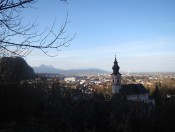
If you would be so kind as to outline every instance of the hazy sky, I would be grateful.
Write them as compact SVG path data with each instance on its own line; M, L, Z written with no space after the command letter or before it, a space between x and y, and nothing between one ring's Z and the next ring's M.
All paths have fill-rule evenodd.
M66 30L70 35L74 35L76 32L76 38L72 41L70 46L66 48L62 47L57 57L52 58L48 57L38 50L34 50L26 59L30 66L38 66L41 64L52 65L57 68L64 69L87 68L100 68L111 72L113 64L115 53L120 67L120 71L152 71L171 71L175 72L175 0L68 0L69 4L66 4L57 0L40 0L34 5L35 9L27 9L23 12L24 16L24 21L30 21L37 20L40 29L44 29L46 27L51 27L55 19L58 28L65 19L68 10L68 17L69 23ZM53 53L56 51L51 51L49 52Z

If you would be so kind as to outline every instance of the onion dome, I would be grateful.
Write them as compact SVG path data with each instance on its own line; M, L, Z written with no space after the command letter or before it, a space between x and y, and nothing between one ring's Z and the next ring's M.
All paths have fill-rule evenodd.
M120 75L119 71L120 67L119 68L118 63L115 56L115 59L114 64L112 68L113 70L113 74L116 75L119 73Z

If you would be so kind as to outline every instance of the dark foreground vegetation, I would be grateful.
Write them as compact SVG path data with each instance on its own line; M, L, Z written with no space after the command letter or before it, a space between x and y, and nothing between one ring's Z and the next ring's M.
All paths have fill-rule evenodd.
M25 81L20 83L0 83L0 131L7 132L48 132L46 131L53 132L84 132L82 131L89 132L134 132L138 131L143 132L160 132L175 131L175 127L174 123L175 119L175 99L169 98L156 99L156 103L155 108L144 104L131 102L127 101L124 97L117 95L111 98L103 95L94 93L89 95L81 92L81 89L74 90L61 86L57 83L53 82L49 84L45 82L41 81L37 81L30 83Z

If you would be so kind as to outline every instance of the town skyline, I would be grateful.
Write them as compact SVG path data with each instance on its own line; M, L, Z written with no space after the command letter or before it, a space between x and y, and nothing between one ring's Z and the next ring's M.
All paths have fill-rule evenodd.
M70 43L69 47L61 47L58 56L51 58L36 50L32 51L30 55L25 58L29 65L34 66L38 66L42 64L51 65L57 68L63 69L96 68L102 69L108 71L112 71L111 67L113 64L115 54L120 67L120 71L141 72L175 72L174 68L175 66L175 44L174 46L175 38L175 10L174 8L175 2L172 0L165 1L161 0L150 1L152 0L144 1L135 0L131 1L111 0L110 2L106 0L102 2L98 0L94 1L77 1L79 0L72 1L68 1L68 4L55 0L53 2L45 1L39 1L35 4L36 9L28 9L23 12L24 19L27 23L29 17L31 21L37 19L39 23L39 28L51 27L56 18L56 27L59 27L65 18L68 11L68 24L66 28L67 33L72 36L76 33L76 37ZM52 50L48 50L51 54L57 53Z

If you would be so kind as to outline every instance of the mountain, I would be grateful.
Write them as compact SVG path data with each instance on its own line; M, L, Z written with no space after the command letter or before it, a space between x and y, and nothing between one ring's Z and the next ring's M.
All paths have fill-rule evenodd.
M33 67L33 68L36 74L37 73L53 73L64 74L75 75L82 74L80 75L89 74L106 74L104 73L108 74L109 72L99 69L95 68L81 69L72 69L68 70L58 69L50 65L45 65L43 64L37 67Z
M65 71L66 70L58 69L50 65L45 65L43 64L37 67L33 67L35 73L61 73Z
M67 73L72 74L108 74L109 72L96 68L90 68L86 69L73 69L67 70Z
M0 59L0 81L9 82L19 82L23 80L31 79L35 78L35 74L33 70L27 63L23 58L19 57L3 57L1 58Z

